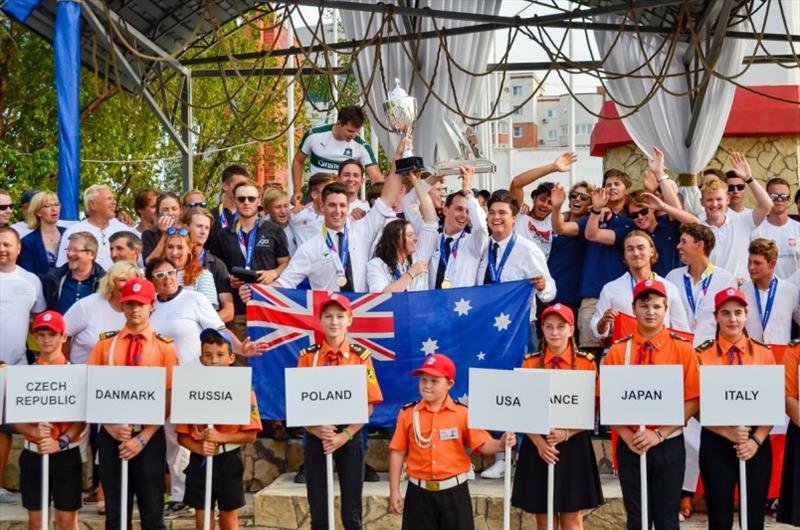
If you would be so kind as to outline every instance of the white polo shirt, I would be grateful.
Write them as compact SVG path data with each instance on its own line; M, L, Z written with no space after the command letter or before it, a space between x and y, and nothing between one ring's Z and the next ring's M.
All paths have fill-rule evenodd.
M785 280L791 277L798 269L798 258L800 254L800 223L790 218L785 224L779 226L771 223L766 219L755 229L751 235L751 240L762 238L774 241L777 245L779 254L777 262L776 275L780 278Z
M718 291L729 288L738 288L737 280L731 273L719 267L714 267L712 272L708 267L701 276L701 280L695 283L688 273L688 267L684 266L671 270L665 278L677 288L685 311L694 334L694 346L701 344L707 340L716 338L716 322L714 314L715 305L714 298ZM689 299L686 284L687 279L689 283L689 289L695 303L695 309L693 312ZM704 282L710 276L707 284ZM705 283L706 288L702 289Z
M746 295L748 302L748 317L746 323L747 332L753 338L769 344L777 344L786 345L791 339L791 328L792 320L800 324L800 314L798 310L798 304L800 296L798 287L792 282L778 278L773 305L765 329L763 328L755 296L754 284L748 279L741 287L741 291ZM768 290L757 290L760 298L762 311L767 313Z
M516 233L537 244L544 254L546 258L549 258L553 238L554 234L552 226L552 219L549 214L544 220L537 220L532 216L525 214L517 217L514 229Z
M636 282L628 271L621 276L604 286L601 290L595 312L591 320L591 329L594 336L599 339L609 336L612 326L607 327L606 333L599 333L598 324L607 310L614 309L622 313L633 315L633 292ZM653 273L654 279L663 283L667 291L668 311L664 321L665 326L681 331L691 332L688 318L683 304L680 300L680 293L677 287L671 282L657 274Z
M0 272L0 361L10 365L28 364L25 354L31 314L40 313L46 309L41 282L37 276L16 265L12 272Z
M163 336L174 339L174 344L178 354L178 365L200 365L201 342L199 336L201 331L206 328L221 329L226 327L206 297L196 291L191 291L184 288L178 295L166 302L162 302L157 299L150 321L152 328Z
M341 289L337 283L339 259L328 246L321 230L315 236L299 246L287 267L275 283L276 287L296 288L307 276L312 289L337 292ZM380 236L387 219L396 217L394 211L379 198L364 218L356 221L347 220L349 257L352 267L354 290L358 292L367 292L366 271L370 250L375 239ZM330 230L331 236L336 244L336 233Z
M123 312L114 310L107 299L99 293L94 293L89 296L75 302L64 315L66 331L71 340L70 345L70 363L75 364L84 364L87 360L98 341L101 333L120 330L124 327L126 320Z
M319 233L324 222L324 216L318 213L314 210L313 206L309 204L297 213L292 215L290 219L291 224L297 239L297 247L312 238Z
M380 292L397 279L384 261L378 257L374 257L367 263L367 286L369 292ZM417 234L418 238L416 250L412 256L412 264L419 261L428 262L439 239L438 228L438 223L424 223L422 227L422 232ZM410 282L407 291L423 291L429 289L429 280L427 274L420 274Z
M107 271L113 263L110 254L110 237L117 232L124 231L130 231L132 228L113 217L106 228L102 229L91 223L87 219L73 224L64 231L61 240L56 265L61 266L67 262L66 250L69 243L69 236L74 233L82 231L91 233L96 238L98 245L98 249L96 262Z
M752 232L756 229L752 214L748 215L741 213L731 215L729 210L723 223L720 227L713 226L705 220L704 224L709 227L714 234L716 242L710 256L711 262L720 267L730 272L738 279L748 279L747 264L749 255L748 250Z

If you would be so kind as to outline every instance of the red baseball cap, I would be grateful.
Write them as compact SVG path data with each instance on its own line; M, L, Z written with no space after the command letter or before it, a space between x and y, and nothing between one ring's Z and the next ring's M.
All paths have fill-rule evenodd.
M456 369L455 365L451 359L443 354L435 353L425 358L421 367L412 371L412 376L416 377L425 374L432 375L438 377L444 377L451 380L454 380L456 375Z
M62 334L65 330L65 323L61 314L55 311L49 310L38 315L35 319L32 328L33 332L41 328L46 328L51 330L56 333Z
M543 321L545 317L551 314L557 314L565 321L570 325L574 325L574 314L570 307L560 303L556 303L556 304L549 306L543 310L540 319Z
M327 293L327 296L323 298L319 304L318 309L318 314L322 315L321 314L326 307L331 304L335 304L342 308L345 312L352 312L350 302L347 297L337 292Z
M635 301L646 293L654 292L664 297L667 297L667 293L665 285L660 281L651 279L647 279L638 283L635 287L633 293L633 301Z
M715 296L715 312L725 303L730 300L736 300L746 307L749 306L745 295L740 290L733 288L728 288L719 291Z
M143 304L152 304L155 300L155 289L152 283L146 279L142 278L132 278L127 281L123 287L120 303L131 301L137 302Z

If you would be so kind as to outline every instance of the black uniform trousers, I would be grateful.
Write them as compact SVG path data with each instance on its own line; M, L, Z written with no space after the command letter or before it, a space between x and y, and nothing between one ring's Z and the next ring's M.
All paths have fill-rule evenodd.
M159 428L138 455L128 462L128 483L127 520L130 526L133 504L133 498L135 494L139 510L142 530L164 530L163 507L164 502L163 498L165 486L164 474L166 455L166 443L163 428ZM100 476L106 499L106 517L105 530L120 530L121 468L121 460L118 454L119 443L101 426L97 436L100 471Z
M724 437L704 428L701 433L701 441L699 453L699 465L703 482L708 512L708 529L713 530L729 530L733 527L735 506L734 501L734 492L739 480L739 463L733 442ZM761 447L751 459L746 462L746 474L748 506L747 514L749 530L764 530L765 512L772 467L772 452L769 437L767 437Z
M339 480L341 493L341 518L345 530L362 530L362 497L364 470L364 455L361 439L363 429L353 436L353 440L349 441L333 453L333 459ZM304 453L306 477L306 486L310 512L312 530L324 530L328 529L326 461L322 443L316 436L306 433L305 438Z
M647 478L649 527L654 526L655 530L679 530L679 519L680 499L685 467L685 450L683 434L665 441L647 451ZM617 444L617 453L620 482L623 494L623 500L627 515L627 530L641 530L641 490L640 457L628 448L627 444L620 438Z
M467 481L455 487L440 491L433 492L423 489L409 482L406 492L402 523L402 530L416 530L420 529L435 530L474 530L474 524L471 500Z

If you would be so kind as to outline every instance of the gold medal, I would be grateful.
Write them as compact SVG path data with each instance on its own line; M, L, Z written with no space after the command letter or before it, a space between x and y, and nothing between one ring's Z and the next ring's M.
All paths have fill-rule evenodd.
M448 289L452 287L452 283L449 280L445 279L441 282L441 287L444 289Z
M347 278L344 276L339 276L337 279L337 285L341 287L342 287L346 286L347 282Z

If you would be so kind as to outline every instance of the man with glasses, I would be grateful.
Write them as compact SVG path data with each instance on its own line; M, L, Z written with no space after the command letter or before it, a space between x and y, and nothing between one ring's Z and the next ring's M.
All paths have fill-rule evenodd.
M725 181L727 186L729 201L729 211L733 214L745 214L752 213L752 208L745 208L745 200L747 185L743 177L738 174L736 170L730 170L725 173Z
M77 301L96 292L100 280L105 274L106 270L96 262L98 247L98 243L95 237L89 232L74 232L67 239L66 254L68 262L42 278L44 293L48 308L63 314Z
M767 194L773 202L773 206L766 218L752 233L751 239L763 238L774 241L778 249L777 265L775 273L780 279L789 279L798 269L798 252L800 252L800 222L789 218L788 211L790 207L791 193L790 185L784 178L776 177L769 180L766 185Z
M8 226L10 224L10 220L13 214L13 202L9 192L3 189L0 189L0 227L4 226Z

